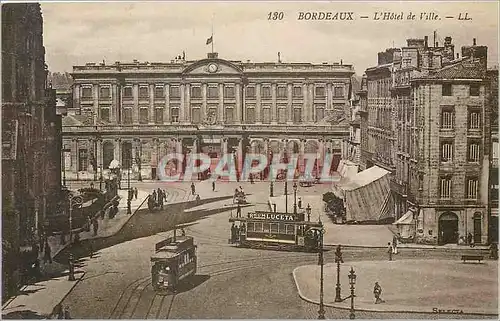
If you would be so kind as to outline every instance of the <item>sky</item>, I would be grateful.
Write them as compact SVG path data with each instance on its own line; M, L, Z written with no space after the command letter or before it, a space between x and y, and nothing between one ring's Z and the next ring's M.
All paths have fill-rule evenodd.
M498 65L498 18L499 5L495 2L350 2L239 2L220 1L216 2L108 2L60 3L41 2L44 21L44 44L46 48L46 61L51 72L71 72L74 65L82 65L88 62L99 62L132 61L167 62L185 51L187 60L204 59L211 48L206 42L213 32L214 49L222 59L261 62L276 62L280 51L282 62L341 62L354 65L357 74L361 76L366 68L376 65L378 52L387 48L406 46L406 38L422 38L427 35L432 44L434 30L437 36L436 41L442 44L446 36L452 37L456 53L464 45L472 45L473 38L477 38L477 45L488 45L488 61L490 66ZM352 12L353 20L307 21L298 19L301 13ZM376 14L383 12L402 13L404 20L374 20ZM420 14L432 12L440 16L442 20L419 20ZM283 12L283 20L268 20L269 12ZM466 13L471 20L458 20L459 13L464 18ZM415 14L416 20L406 20L410 13ZM454 16L450 20L444 16ZM368 20L360 17L369 16Z

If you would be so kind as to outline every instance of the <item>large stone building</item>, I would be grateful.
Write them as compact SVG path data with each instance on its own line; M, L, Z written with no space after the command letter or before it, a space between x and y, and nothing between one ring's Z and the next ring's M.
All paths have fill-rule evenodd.
M157 179L159 159L167 153L176 152L185 154L194 151L206 152L216 159L223 153L233 153L240 161L247 152L264 153L294 152L301 153L333 153L336 165L340 160L343 138L348 136L348 124L345 118L349 108L348 93L353 67L342 63L320 64L303 63L232 61L219 58L217 53L209 53L206 59L188 61L181 57L166 63L137 62L108 64L102 63L89 63L83 66L73 66L73 104L64 120L64 176L68 179L100 179L102 174L106 177L109 166L113 159L135 179ZM179 162L171 170L183 170Z
M442 47L436 43L429 46L427 36L423 39L408 39L406 47L389 49L379 54L379 63L376 67L367 69L367 101L364 121L367 128L367 143L363 144L361 165L364 169L376 164L391 172L391 190L393 195L395 215L401 225L414 225L412 238L421 243L457 243L471 232L475 243L486 243L488 239L490 130L486 70L487 47L474 45L462 47L462 58L456 57L451 37L446 37Z
M61 118L56 114L55 99L55 91L47 86L47 67L45 63L45 50L43 44L43 24L40 5L35 3L29 4L2 4L2 211L3 297L7 297L15 292L19 285L21 264L31 264L26 258L33 248L34 234L39 222L43 222L46 215L53 213L61 188L60 183L61 179L60 174L61 133L62 129Z

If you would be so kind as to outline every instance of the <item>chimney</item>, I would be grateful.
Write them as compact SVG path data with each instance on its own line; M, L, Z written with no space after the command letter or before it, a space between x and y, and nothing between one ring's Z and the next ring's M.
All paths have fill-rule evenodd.
M425 36L424 39L424 48L428 48L428 36Z
M476 38L473 38L473 46L476 46Z

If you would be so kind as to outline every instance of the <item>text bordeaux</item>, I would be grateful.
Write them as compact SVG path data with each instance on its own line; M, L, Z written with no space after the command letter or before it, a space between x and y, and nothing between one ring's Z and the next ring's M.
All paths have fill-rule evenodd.
M258 213L249 213L249 218L254 219L273 220L290 221L294 221L294 216L289 214L285 214L267 213L262 213L256 212Z
M298 20L354 20L353 16L355 12L299 12L298 15Z

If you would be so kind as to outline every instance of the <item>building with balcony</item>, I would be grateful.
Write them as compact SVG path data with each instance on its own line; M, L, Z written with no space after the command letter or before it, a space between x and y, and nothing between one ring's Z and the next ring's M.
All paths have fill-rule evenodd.
M234 61L219 58L217 53L209 53L206 59L188 61L181 57L166 63L135 62L130 63L100 64L89 63L83 66L73 66L73 104L64 120L64 174L67 179L99 179L101 174L106 175L111 160L117 160L121 167L129 171L132 179L156 179L159 161L164 154L175 152L186 154L193 151L206 153L215 159L224 153L234 153L240 166L245 153L320 153L321 158L328 151L334 154L334 163L338 164L341 157L343 138L350 136L346 117L349 107L348 91L354 70L352 66L338 63L328 64ZM182 162L168 164L170 172L182 171Z
M47 84L47 67L45 63L45 50L43 44L43 20L40 5L35 3L23 4L2 4L2 252L3 260L2 271L3 297L7 298L15 293L21 284L23 264L31 265L36 257L34 253L36 231L38 224L44 222L45 217L55 212L55 206L60 197L61 183L60 173L61 133L62 129L61 118L56 114L55 93Z
M367 110L361 126L366 122L368 141L362 145L362 163L365 168L375 165L391 172L391 188L394 205L394 216L400 219L397 224L414 224L414 234L407 236L419 242L435 244L456 243L471 233L476 243L486 243L488 231L489 149L490 125L486 105L487 90L486 65L487 47L475 45L462 47L462 58L456 57L451 37L446 37L443 47L436 43L429 47L427 36L423 39L408 39L406 47L389 49L379 54L379 66L367 69Z

